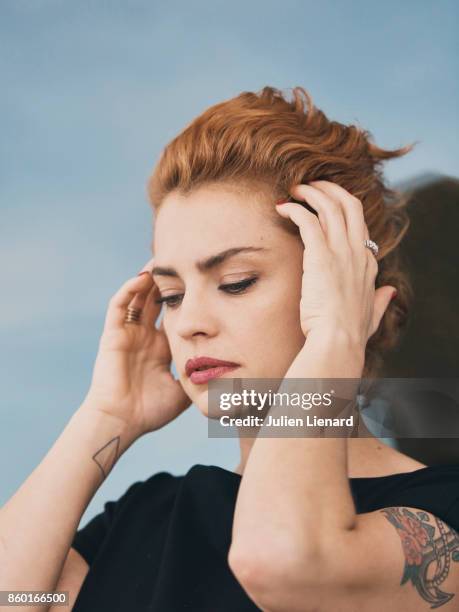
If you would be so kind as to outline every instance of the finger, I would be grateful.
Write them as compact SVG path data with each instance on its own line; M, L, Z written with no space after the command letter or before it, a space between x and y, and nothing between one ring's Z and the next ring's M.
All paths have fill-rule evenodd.
M153 281L151 274L143 274L127 280L116 293L111 298L109 302L105 320L104 329L109 328L118 327L123 325L128 306L129 306L139 292L148 292L152 285Z
M339 202L342 207L347 229L348 239L353 248L357 247L360 251L365 239L369 238L368 228L365 221L363 206L360 200L338 184L328 181L312 181L310 184L327 194L336 201Z
M157 302L160 296L160 292L156 283L154 283L150 290L146 297L146 298L142 313L141 321L149 328L155 327L157 319L161 311L162 304Z
M366 269L374 283L379 271L379 264L377 259L372 250L364 246L364 248L366 259Z
M318 213L320 223L324 231L329 248L334 251L342 251L348 246L346 225L342 207L335 199L310 184L299 184L294 186L290 191L295 198L304 200L312 206Z
M149 295L153 286L154 286L153 277L147 271L141 274L150 280L146 281L139 292L137 292L131 301L128 306L138 309L143 311Z
M129 306L140 309L142 310L146 302L148 294L152 286L150 281L150 284L145 284L142 290L137 293L132 300L129 305ZM151 258L142 268L137 275L147 276L147 278L152 279L151 271L153 267L154 258Z
M276 205L276 209L279 214L285 218L288 218L299 227L301 237L307 252L315 254L319 257L323 256L327 251L327 246L324 233L318 218L306 209L300 204L288 202L287 203Z

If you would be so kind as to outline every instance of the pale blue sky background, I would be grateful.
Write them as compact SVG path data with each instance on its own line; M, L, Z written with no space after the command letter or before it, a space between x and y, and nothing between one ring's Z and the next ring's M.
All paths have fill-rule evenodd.
M194 117L210 105L239 93L269 85L281 88L303 85L329 116L340 121L357 123L370 130L379 145L394 148L419 139L420 143L412 154L387 166L386 175L393 184L425 172L458 173L458 3L451 1L295 1L251 0L173 1L1 0L0 5L0 101L1 287L0 316L2 405L0 411L2 473L0 503L6 500L41 460L86 394L108 298L127 278L134 275L148 259L152 227L145 191L145 182L163 146ZM101 510L104 500L118 497L130 483L164 469L180 474L195 463L214 463L232 470L238 462L236 440L208 440L205 420L194 407L162 431L143 437L126 453L91 502L84 519Z

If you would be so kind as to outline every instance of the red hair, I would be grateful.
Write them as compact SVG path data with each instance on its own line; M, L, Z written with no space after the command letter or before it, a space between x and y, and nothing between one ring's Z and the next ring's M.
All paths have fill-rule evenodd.
M290 188L296 184L319 180L336 182L362 202L370 237L379 245L377 287L388 284L397 288L397 297L390 303L377 331L367 342L364 377L376 375L382 367L382 353L395 346L401 329L406 322L413 289L401 264L397 247L410 225L406 209L407 197L385 185L381 167L383 161L405 155L415 145L410 145L394 150L385 150L373 144L371 133L358 127L329 120L321 110L314 106L311 96L301 87L292 88L291 101L278 89L267 86L257 93L243 92L235 97L212 106L195 119L165 147L148 183L149 198L154 210L159 208L166 195L175 190L183 196L202 185L220 184L239 191L257 191L269 193L272 201L288 199ZM297 227L279 216L272 210L273 219L291 232L298 233Z

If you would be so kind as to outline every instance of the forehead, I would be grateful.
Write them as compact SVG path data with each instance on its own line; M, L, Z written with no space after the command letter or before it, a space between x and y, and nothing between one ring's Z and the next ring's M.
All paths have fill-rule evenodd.
M235 242L242 244L256 244L262 246L267 242L274 242L281 237L280 228L273 223L273 217L277 214L274 209L273 197L261 192L246 193L214 186L200 188L185 196L175 192L169 193L161 205L155 219L153 234L153 250L158 259L165 260L177 255L189 253L196 257L203 256L235 246Z

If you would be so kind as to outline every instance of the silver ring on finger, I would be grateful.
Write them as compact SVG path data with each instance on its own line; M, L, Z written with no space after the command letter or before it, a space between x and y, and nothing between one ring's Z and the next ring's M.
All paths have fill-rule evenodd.
M365 247L371 250L376 258L377 254L378 256L379 249L378 245L373 241L369 239L365 239L364 242Z
M142 311L141 309L128 306L127 311L124 322L126 323L139 324L141 319Z

